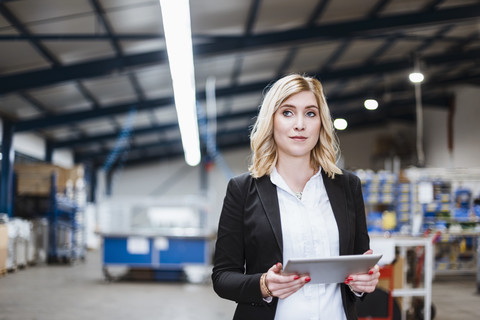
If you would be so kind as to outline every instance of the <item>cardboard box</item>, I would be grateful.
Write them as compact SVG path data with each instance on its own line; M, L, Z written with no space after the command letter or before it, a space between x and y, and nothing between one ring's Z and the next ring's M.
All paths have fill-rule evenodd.
M403 258L397 257L397 258L394 265L393 276L393 283L394 281L393 288L395 289L399 289L403 287L403 267L404 263ZM388 291L389 285L389 279L386 279L381 277L377 286L387 291Z
M6 270L6 264L8 252L8 237L7 226L4 224L0 224L0 273Z
M66 169L55 165L39 163L40 164L19 164L15 165L15 170L17 177L17 193L21 195L48 196L51 191L52 176L55 174L55 185L57 189L57 192L63 193L67 187L67 182L70 178L70 169Z
M64 193L69 185L73 189L78 179L84 179L84 165L77 165L72 168L67 168L45 163L36 163L34 164L16 164L14 169L17 176L17 193L20 195L45 196L50 195L51 189L52 175L55 174L55 184L57 189L57 193Z

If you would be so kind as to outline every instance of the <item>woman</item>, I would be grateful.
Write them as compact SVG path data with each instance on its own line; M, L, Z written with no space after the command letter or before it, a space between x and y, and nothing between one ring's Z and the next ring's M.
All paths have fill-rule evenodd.
M290 258L309 257L319 257L371 253L365 218L365 212L360 181L354 174L339 169L336 165L337 146L330 114L320 82L316 79L294 74L278 80L270 89L265 97L251 134L252 162L249 172L231 179L228 186L219 223L212 278L215 291L219 296L238 302L234 319L335 319L357 319L354 301L366 292L374 291L379 277L379 269L376 265L368 273L351 275L341 284L311 284L309 275L282 274L283 263Z

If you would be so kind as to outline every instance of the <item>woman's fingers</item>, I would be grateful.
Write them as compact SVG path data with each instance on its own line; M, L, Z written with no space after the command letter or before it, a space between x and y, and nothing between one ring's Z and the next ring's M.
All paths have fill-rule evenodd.
M293 274L287 275L281 273L282 269L282 263L277 263L268 270L266 277L266 282L268 289L272 292L273 296L278 297L282 299L287 297L299 290L302 287L311 280L309 276L305 275L301 276Z
M273 285L272 286L273 290L271 289L274 294L274 296L276 296L282 299L283 299L298 291L300 289L307 283L310 281L310 277L306 276L301 277L297 276L293 276L294 277L294 278L287 281L278 282ZM287 276L285 277L287 278L291 278L292 276Z
M370 269L368 273L351 275L345 280L345 284L349 285L354 291L359 292L373 292L375 289L378 282L380 276L379 267L380 266L376 265L371 269Z

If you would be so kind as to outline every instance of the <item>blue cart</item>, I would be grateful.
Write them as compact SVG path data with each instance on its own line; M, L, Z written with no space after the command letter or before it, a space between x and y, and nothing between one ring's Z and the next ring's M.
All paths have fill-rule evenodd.
M162 235L128 234L113 233L109 234L102 234L103 241L102 245L103 267L103 273L106 280L114 280L115 278L109 270L110 267L125 267L129 270L137 269L149 271L150 280L180 281L185 279L185 268L188 266L202 266L206 267L211 262L211 252L212 236L199 234L186 236L178 235Z

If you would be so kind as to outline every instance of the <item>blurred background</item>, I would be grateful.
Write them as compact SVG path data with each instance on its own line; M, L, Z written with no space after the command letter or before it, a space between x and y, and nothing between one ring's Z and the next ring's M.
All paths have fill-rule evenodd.
M372 247L384 254L385 275L376 296L362 306L361 315L394 319L478 319L480 283L478 240L480 236L480 107L480 2L476 0L221 0L174 1L190 9L177 17L166 9L169 1L137 0L0 0L0 107L1 131L0 238L0 311L2 319L78 319L82 317L112 318L231 319L235 304L216 297L209 282L216 228L228 179L247 170L250 155L249 133L266 89L277 79L292 72L314 76L322 82L340 143L339 167L354 171L361 178ZM169 39L183 39L182 29L186 25L191 27L186 35L188 47L177 52L170 51ZM178 65L192 68L175 78L174 58L184 59ZM168 20L186 20L168 36ZM189 308L171 308L182 300L194 301ZM188 137L193 138L194 151L189 151Z

